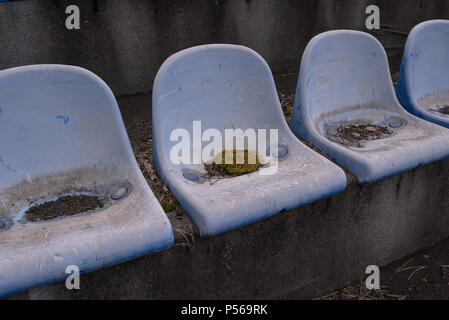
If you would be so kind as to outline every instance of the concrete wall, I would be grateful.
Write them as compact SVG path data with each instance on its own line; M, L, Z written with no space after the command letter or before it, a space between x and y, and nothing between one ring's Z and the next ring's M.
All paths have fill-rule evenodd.
M394 69L398 68L403 46L408 32L418 22L434 18L449 18L449 2L445 0L297 0L152 0L21 0L0 4L0 69L29 64L46 63L72 64L84 67L96 73L110 85L116 95L151 91L154 77L160 65L169 55L191 46L216 42L241 44L253 48L263 56L277 75L292 73L291 78L278 85L294 87L302 53L308 41L316 34L332 29L344 28L365 30L365 8L370 4L377 4L381 9L382 30L373 32L386 47ZM79 4L82 20L81 29L69 31L65 27L65 7L70 4Z
M197 229L186 216L177 217L175 213L169 214L176 238L174 247L167 250L81 276L81 289L75 292L66 290L63 282L33 289L11 298L32 299L221 299L312 298L321 296L360 278L368 265L383 266L408 254L431 245L449 236L449 158L366 186L356 185L354 176L348 175L350 181L347 189L342 193L217 236L205 239L199 238Z

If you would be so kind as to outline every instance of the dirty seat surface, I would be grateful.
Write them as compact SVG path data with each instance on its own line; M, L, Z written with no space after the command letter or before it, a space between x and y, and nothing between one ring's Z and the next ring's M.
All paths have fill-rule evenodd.
M447 129L415 117L402 108L396 97L390 75L386 54L380 42L365 32L340 30L323 33L313 38L308 45L303 55L291 123L291 128L294 133L310 142L327 154L341 166L347 168L357 176L360 183L367 183L447 157L449 153L449 133Z
M343 190L346 185L346 178L343 171L324 157L308 148L291 133L283 116L270 69L264 60L255 52L245 47L230 45L205 45L184 50L168 58L158 72L153 89L153 149L155 153L155 163L161 176L168 184L183 207L198 225L203 236L217 234L252 222ZM219 144L226 151L225 133L226 129L256 130L267 129L267 159L277 158L277 168L274 162L253 172L216 180L205 178L207 158L195 163L192 156L211 142L207 139L193 147L194 138L210 129L219 133L224 140ZM171 161L170 152L180 140L171 141L170 136L178 129L186 130L191 141L191 163ZM278 139L271 140L268 133L271 128L278 131ZM277 149L270 143L274 140L279 143ZM194 130L193 122L202 126ZM232 151L251 150L237 148Z
M0 296L11 294L35 286L65 278L66 266L76 265L82 273L170 246L173 241L172 229L166 216L144 179L134 158L116 101L111 91L103 81L89 71L76 67L56 65L36 65L0 71Z
M421 23L413 28L408 37L405 48L402 63L400 75L398 80L397 93L398 98L401 104L414 115L449 128L449 20L432 20Z

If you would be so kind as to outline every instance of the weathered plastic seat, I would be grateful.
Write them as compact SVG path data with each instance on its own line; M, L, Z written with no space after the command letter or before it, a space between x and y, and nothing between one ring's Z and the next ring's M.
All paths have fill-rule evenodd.
M212 235L232 229L343 190L346 185L346 178L343 171L324 157L311 150L303 144L291 133L284 118L271 72L265 61L254 51L242 46L219 44L194 47L177 53L168 58L161 67L156 77L153 90L153 146L155 163L161 176L167 183L183 207L198 225L202 235ZM279 147L275 153L272 148L269 154L280 156L277 172L270 174L272 166L245 175L219 180L212 184L201 176L204 172L204 163L193 165L182 163L177 164L170 160L170 151L177 142L170 141L170 137L175 129L185 129L193 138L193 121L201 121L202 130L217 129L225 140L225 129L278 129ZM202 147L209 143L202 141Z
M172 228L160 205L146 183L135 160L123 123L117 103L111 91L103 81L92 73L82 68L58 65L34 65L0 71L0 296L8 295L34 286L62 279L67 276L65 267L76 264L83 273L89 271L170 246L173 242ZM30 220L25 213L29 209L43 203L54 204L52 200L65 198L78 199L81 195L95 197L103 204L86 212L74 206L72 210L78 210L79 214L42 220Z
M367 183L447 157L449 153L449 131L441 127L412 116L402 108L397 100L392 83L386 54L380 42L372 36L366 33L355 31L338 30L323 33L313 38L309 43L303 55L291 123L291 128L294 133L308 141L326 153L340 165L347 168L357 176L360 183Z
M413 28L408 37L404 52L401 69L396 92L400 103L409 111L416 116L449 128L449 20L433 20L419 24Z

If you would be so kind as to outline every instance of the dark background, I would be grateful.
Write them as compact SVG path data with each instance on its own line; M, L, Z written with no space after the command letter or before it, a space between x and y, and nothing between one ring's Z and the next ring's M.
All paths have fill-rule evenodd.
M353 29L365 31L365 8L372 3L380 6L381 30L370 32L382 42L388 53L392 69L396 71L399 67L403 47L408 33L413 26L422 21L438 18L449 19L449 0L417 0L385 1L327 0L97 0L22 0L0 3L0 69L30 64L53 63L77 65L89 69L104 79L117 96L151 91L153 80L159 67L168 56L180 50L197 45L211 43L229 43L245 45L257 51L266 59L275 75L279 87L294 87L302 53L309 40L318 33L333 29ZM81 30L66 30L65 25L65 7L73 3L81 7Z

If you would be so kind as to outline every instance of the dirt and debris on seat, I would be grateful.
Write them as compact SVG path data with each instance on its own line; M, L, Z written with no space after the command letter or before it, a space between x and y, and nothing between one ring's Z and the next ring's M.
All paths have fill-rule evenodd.
M330 126L325 130L327 131L326 135L330 140L338 143L348 147L363 148L367 141L368 141L386 138L394 132L383 126L372 124L347 124L345 125L340 125L336 127Z
M68 196L63 196L53 201L49 201L32 207L26 211L26 219L33 222L49 220L54 218L74 215L94 210L99 208L103 208L104 206L103 202L96 196L92 195L72 195Z
M438 110L436 111L442 114L449 115L449 105L446 105L442 106L437 106Z
M230 178L254 172L255 171L262 167L259 161L257 154L252 153L247 150L237 150L226 150L221 153L210 163L204 165L205 169L207 173L204 177L212 183L222 179ZM242 159L243 163L239 163ZM241 159L239 162L238 159Z

